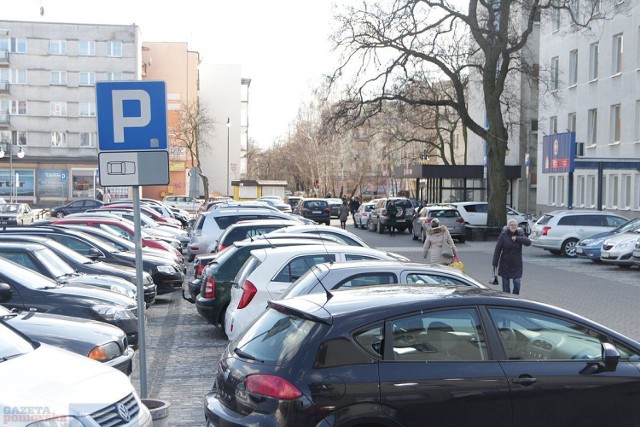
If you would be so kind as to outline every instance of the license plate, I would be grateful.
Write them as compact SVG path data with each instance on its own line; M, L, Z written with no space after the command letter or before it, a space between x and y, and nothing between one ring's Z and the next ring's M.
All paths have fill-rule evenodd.
M610 258L610 254L605 252L601 252L601 258Z
M454 227L447 227L449 231L453 231L454 229Z
M311 213L316 214L321 214L321 211L314 211Z
M640 251L636 250L634 252L633 250L632 256L635 257L640 258Z
M576 248L576 253L581 254L585 253L584 252L582 248Z

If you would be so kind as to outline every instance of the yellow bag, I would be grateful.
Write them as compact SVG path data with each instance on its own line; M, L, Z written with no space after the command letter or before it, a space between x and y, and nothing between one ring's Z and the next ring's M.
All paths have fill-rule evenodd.
M455 258L454 256L452 263L449 264L449 266L457 269L463 272L464 272L464 263L456 256Z

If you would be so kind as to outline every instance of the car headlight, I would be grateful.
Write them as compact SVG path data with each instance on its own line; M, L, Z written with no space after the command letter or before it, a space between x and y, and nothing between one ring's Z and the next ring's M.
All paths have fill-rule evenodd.
M105 305L99 304L94 306L91 308L107 321L121 320L126 319L136 319L135 315L129 310L123 307L116 306L112 305Z
M631 241L626 241L622 242L617 245L616 244L616 248L621 250L625 249L629 249L634 247L635 245L635 241L633 241L629 240Z
M134 290L132 289L124 289L121 287L113 285L110 289L111 291L131 298L135 298L136 294Z
M166 265L162 265L157 267L157 270L162 273L167 274L171 274L175 273L176 269L175 271L174 267Z
M117 357L122 353L119 345L115 342L109 342L109 343L95 347L89 352L88 357L94 360L102 362L108 361L113 359Z
M35 422L27 425L27 427L58 427L62 426L69 427L82 427L85 425L76 418L72 416L62 416L60 417L51 418L44 420ZM21 417L25 417L42 418L47 415L35 413L31 415L18 415ZM22 419L19 421L23 421Z

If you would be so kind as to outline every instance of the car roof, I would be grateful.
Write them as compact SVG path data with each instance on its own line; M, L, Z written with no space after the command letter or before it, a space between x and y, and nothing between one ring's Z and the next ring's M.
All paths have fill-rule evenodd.
M0 240L0 247L7 247L14 248L18 247L22 249L25 249L30 251L44 248L46 247L37 242L31 241L26 243L14 241L4 241ZM24 239L27 240L29 239Z
M230 216L241 213L259 213L272 214L275 212L279 212L286 216L286 214L281 211L265 207L249 207L235 206L222 209L215 209L208 211L202 213L201 215L208 216L208 215L221 216Z
M385 254L389 254L389 252L382 250L372 248L356 246L350 246L337 243L332 243L329 242L321 244L307 245L303 248L299 247L285 247L258 249L251 251L253 255L263 260L270 256L286 256L289 254L312 253L324 252L329 253L343 253L370 254L374 253Z

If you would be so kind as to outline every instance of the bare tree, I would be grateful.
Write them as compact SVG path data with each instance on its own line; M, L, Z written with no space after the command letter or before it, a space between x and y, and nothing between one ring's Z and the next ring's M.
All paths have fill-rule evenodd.
M574 0L471 0L467 2L448 0L403 0L372 2L362 0L361 6L348 8L338 16L339 28L334 37L336 47L343 50L344 56L331 79L331 85L346 85L346 97L336 112L336 124L364 123L382 111L386 102L393 101L413 106L449 108L457 112L464 127L487 141L489 190L488 225L501 225L506 217L507 184L505 158L509 134L505 111L512 99L507 89L510 75L532 68L524 54L540 15L560 11L574 22L576 31L588 27L592 20L608 18L617 11L619 1L609 0L578 2ZM472 75L479 76L486 118L480 124L469 112L465 80ZM428 91L413 91L416 86L432 88ZM352 82L345 82L345 75L355 75Z
M197 100L190 103L186 102L181 105L180 115L178 125L173 129L174 135L174 139L179 147L184 148L192 166L198 169L198 174L202 181L205 200L208 201L209 189L208 177L202 173L200 157L207 153L210 148L206 141L207 137L213 129L214 121L208 114L208 110L206 105L200 104Z

